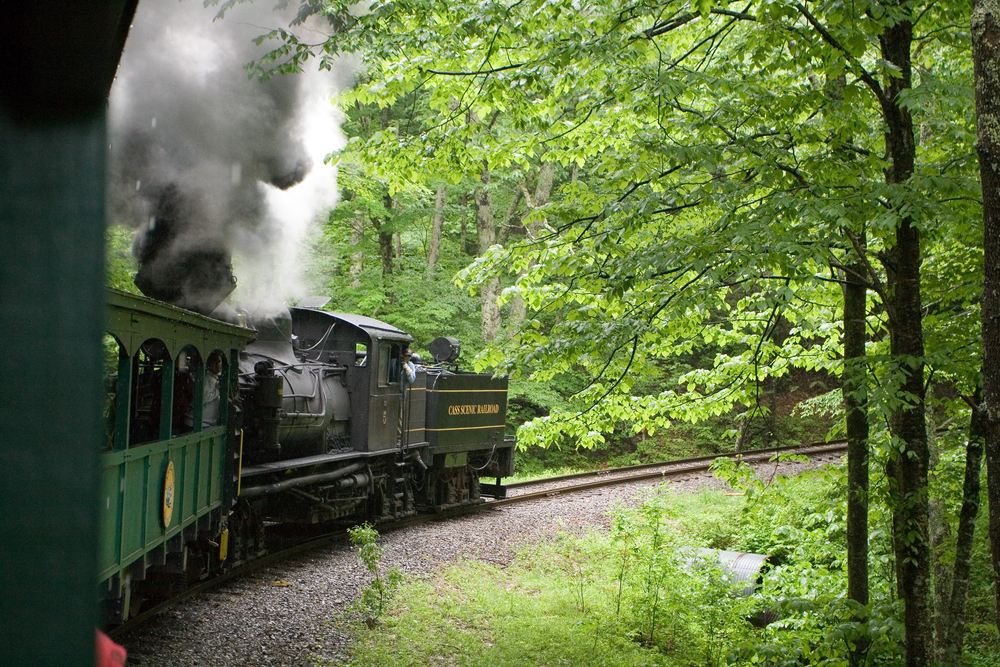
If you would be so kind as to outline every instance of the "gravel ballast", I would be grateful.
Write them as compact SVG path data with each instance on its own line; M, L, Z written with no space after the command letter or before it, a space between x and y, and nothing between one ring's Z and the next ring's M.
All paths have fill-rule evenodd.
M330 619L342 613L368 582L369 575L352 550L344 544L322 548L262 570L185 601L132 633L116 638L129 652L128 664L148 666L203 666L313 667L318 660L346 663L349 638L338 631ZM459 559L475 558L501 567L510 563L518 546L544 539L547 535L609 525L608 512L618 507L637 505L649 491L662 483L658 480L647 480L490 509L468 517L432 522L388 532L378 541L385 550L384 564L396 565L407 575L427 574ZM762 479L770 479L775 473L787 475L841 461L838 455L813 456L812 461L754 465ZM693 473L667 481L670 488L683 492L726 486L707 473Z

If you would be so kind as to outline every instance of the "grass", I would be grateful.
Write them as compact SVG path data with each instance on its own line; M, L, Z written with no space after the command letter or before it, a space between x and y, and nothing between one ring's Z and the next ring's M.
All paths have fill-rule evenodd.
M523 548L511 566L500 568L474 560L463 561L430 576L405 582L379 622L370 627L357 617L340 617L339 622L353 637L351 667L447 665L457 667L644 665L717 667L726 664L844 664L844 642L836 635L844 619L838 610L844 585L839 473L810 473L775 483L761 496L730 496L710 489L691 494L660 492L636 509L616 511L610 532L596 529L586 534L564 533ZM709 546L776 555L761 591L751 598L736 597L713 569L688 569L678 557L685 546ZM873 606L873 663L887 667L900 664L902 628L885 604ZM988 615L971 619L963 665L977 667L1000 664L997 629ZM785 620L762 630L754 628L744 621L762 608L784 608ZM893 603L889 581L872 580L872 596ZM779 600L795 600L784 607Z
M747 600L735 599L724 585L705 586L704 573L689 573L677 558L676 547L692 543L673 516L682 511L664 508L679 497L671 493L646 514L633 514L627 521L631 536L623 541L600 529L582 535L565 533L523 548L510 566L501 568L469 559L426 578L407 581L379 623L372 628L357 619L342 619L353 638L351 667L373 667L387 665L452 665L458 667L550 666L717 665L736 639L752 629L743 622ZM729 514L733 500L718 493L703 496L712 513ZM655 541L649 527L658 526Z
M519 451L515 453L515 475L504 479L510 483L535 480L560 475L588 472L607 467L607 462L603 461L592 452L571 450L572 451L552 451L533 448L526 451Z
M604 623L608 595L594 584L596 572L587 573L588 568L601 569L601 561L579 548L567 551L562 547L576 540L523 553L512 566L504 569L469 560L427 579L410 581L400 593L398 600L381 626L372 630L355 623L352 667L447 665L466 667L520 667L525 665L620 666L675 664L669 657L633 642L622 627Z

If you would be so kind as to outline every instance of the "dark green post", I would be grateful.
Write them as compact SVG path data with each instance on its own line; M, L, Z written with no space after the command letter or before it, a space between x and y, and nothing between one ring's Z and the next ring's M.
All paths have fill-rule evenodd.
M160 409L159 440L168 440L172 437L173 415L173 396L175 361L171 359L163 362L160 401Z
M199 360L198 364L194 369L194 403L192 407L192 424L194 432L200 432L202 428L204 400L204 389L206 369L206 364L204 360Z
M58 1L5 3L0 8L4 37L0 45L0 356L0 666L93 665L94 657L98 458L101 447L101 358L104 299L103 251L106 135L105 118L106 99L137 0Z
M115 399L116 405L114 449L118 450L128 448L131 425L131 402L133 367L133 359L124 349L120 348L118 364L117 382Z

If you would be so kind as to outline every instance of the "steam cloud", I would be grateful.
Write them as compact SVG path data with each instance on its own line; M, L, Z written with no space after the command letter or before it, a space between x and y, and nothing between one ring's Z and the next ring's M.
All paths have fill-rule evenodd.
M268 45L254 46L251 38L291 21L295 13L274 14L271 3L242 4L229 11L224 19L213 21L215 10L193 1L140 2L111 95L111 198L113 222L137 229L132 248L142 268L135 282L147 295L208 313L233 290L230 256L235 252L242 259L241 274L244 298L301 296L301 280L293 254L314 216L336 203L335 169L322 164L323 157L343 143L331 97L338 80L328 72L276 77L266 83L248 79L242 65L261 56Z

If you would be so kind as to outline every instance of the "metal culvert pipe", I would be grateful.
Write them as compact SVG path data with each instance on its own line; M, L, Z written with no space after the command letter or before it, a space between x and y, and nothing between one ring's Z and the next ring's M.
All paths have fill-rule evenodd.
M754 593L758 584L762 582L760 572L769 555L742 552L701 548L688 553L685 558L688 567L692 568L696 566L715 563L723 572L728 583L737 584L746 582L745 586L735 591L740 597L748 597Z
M746 584L741 588L734 587L734 593L741 597L748 597L754 594L758 585L762 583L761 570L769 555L744 552L702 548L686 550L683 556L686 566L690 569L714 565L720 568L726 581L732 584ZM746 620L756 627L762 628L778 620L781 616L772 609L759 610Z

